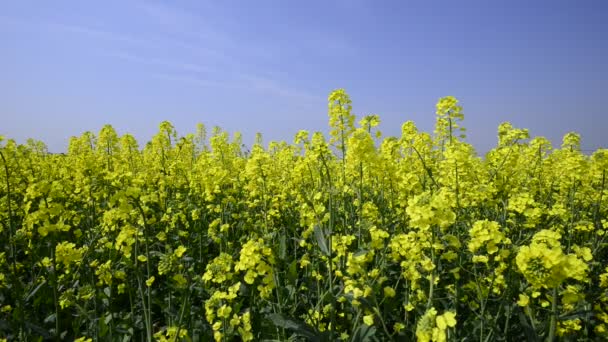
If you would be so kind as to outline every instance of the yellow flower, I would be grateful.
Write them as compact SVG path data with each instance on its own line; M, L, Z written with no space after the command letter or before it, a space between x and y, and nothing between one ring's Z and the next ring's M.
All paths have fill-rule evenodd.
M208 282L210 281L219 284L232 279L233 275L232 271L233 263L232 257L229 254L221 252L220 255L213 259L213 261L206 266L206 271L202 277L203 281Z
M483 263L487 264L489 260L487 256L483 255L474 255L472 259L473 262L476 263Z
M575 252L577 256L584 260L586 262L592 261L593 257L590 247L580 247L576 245L575 244L572 248Z
M311 263L308 257L308 254L304 254L300 261L300 268L304 268L309 265L311 264Z
M433 330L435 326L435 320L437 313L436 309L432 308L426 311L424 315L419 319L416 328L416 336L419 341L427 342L431 341Z
M457 322L455 317L457 316L454 312L448 311L441 315L437 315L437 310L431 307L419 320L416 329L416 334L418 341L427 341L425 342L433 341L442 342L446 341L447 336L446 331L449 327L455 327Z
M385 287L384 289L384 293L385 297L390 298L395 297L396 293L394 289L390 287Z
M443 314L444 315L437 316L436 321L437 325L440 329L444 330L448 327L455 327L457 322L455 318L456 316L455 312L448 311Z
M497 222L485 220L480 220L475 222L469 232L470 237L471 235L471 240L468 244L468 248L473 254L483 247L486 247L486 252L489 254L495 254L498 250L498 244L502 243L509 244L510 242L500 230L500 226ZM482 262L487 263L487 257L485 261Z
M52 262L50 258L48 257L44 257L41 262L44 267L50 267L52 264Z
M240 323L241 322L240 317L236 314L234 314L232 319L230 321L230 325L234 327L237 327Z
M232 311L232 309L230 306L222 305L219 309L218 307L217 313L218 317L226 319L229 318Z
M264 240L260 238L256 240L252 239L245 243L241 250L239 260L234 267L235 271L245 271L244 281L249 284L254 284L257 278L261 278L262 283L257 287L260 292L260 296L265 299L269 297L275 286L272 266L274 263L274 256L271 249L264 244Z
M602 273L600 276L600 287L604 288L608 287L608 267L605 268L605 273Z
M529 297L527 295L523 294L519 294L519 300L517 302L518 305L524 307L528 305L529 303Z
M573 320L567 320L558 322L558 326L557 327L556 332L558 336L562 336L578 331L582 328L580 319L575 319Z
M148 287L152 286L153 282L154 284L155 278L156 277L152 276L147 280L146 279L146 284Z
M187 249L187 248L181 245L174 251L174 253L177 258L181 258Z
M92 342L92 338L82 337L75 339L74 342Z
M520 272L525 276L526 280L536 287L552 288L558 285L567 278L582 280L585 278L588 266L584 261L580 259L574 254L565 255L562 250L559 240L560 236L559 233L548 230L542 230L535 234L530 245L521 247L516 257L516 263Z
M76 244L64 241L56 245L55 252L56 262L63 264L67 267L73 263L80 263L84 252L81 248L76 248Z
M373 326L374 322L374 316L373 314L369 314L364 316L363 321L366 325L371 326Z

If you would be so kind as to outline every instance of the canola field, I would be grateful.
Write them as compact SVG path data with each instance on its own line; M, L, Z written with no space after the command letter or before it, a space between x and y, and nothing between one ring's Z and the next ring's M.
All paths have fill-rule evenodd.
M300 131L292 142L263 142L259 135L251 149L244 148L240 135L198 125L196 133L180 136L169 122L162 123L157 134L142 147L130 134L119 136L109 124L97 132L71 138L67 154L48 154L44 144L33 139L22 145L0 137L0 341L465 341L596 341L608 338L608 183L608 149L586 154L580 150L580 136L569 132L558 145L505 122L498 127L498 145L481 158L465 139L463 110L453 96L440 99L436 106L436 123L433 133L420 132L411 120L403 124L400 137L383 137L376 114L355 119L348 94L339 88L328 97L329 135Z

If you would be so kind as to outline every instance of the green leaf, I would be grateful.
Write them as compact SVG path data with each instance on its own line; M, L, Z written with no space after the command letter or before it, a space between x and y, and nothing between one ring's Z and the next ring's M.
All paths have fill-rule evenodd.
M320 335L315 331L315 329L304 322L291 318L289 318L281 314L276 313L268 315L268 318L275 326L290 330L301 336L305 337L309 341L320 342L322 339Z
M321 227L319 226L315 226L314 231L315 238L320 249L322 253L326 255L326 256L330 256L330 250L329 252L328 242Z
M98 320L99 330L99 336L102 337L103 337L108 333L109 329L108 325L107 324L104 319L100 319Z
M295 285L297 280L297 260L294 260L289 264L287 274L288 282L293 285Z
M283 234L279 236L279 259L284 260L286 259L287 252L286 241L286 236Z
M534 342L538 341L537 334L536 332L529 323L526 317L522 311L518 309L518 316L521 326L524 328L524 332L528 341L530 342Z
M50 339L52 338L52 334L42 327L39 326L30 322L25 322L25 327L30 330L38 334L43 338L46 339ZM54 315L55 314L51 315L54 316Z
M51 314L45 318L43 322L46 324L49 324L55 322L56 316L56 315L57 314L53 313Z
M564 314L559 316L559 320L566 320L581 319L586 318L593 314L595 312L592 310L580 310L582 311L571 312L573 313Z
M357 252L353 254L353 257L357 257L362 256L368 253L368 250L361 250L357 251Z
M376 331L376 327L370 326L363 324L358 327L355 331L351 340L351 342L368 342L377 341L378 339L375 335Z
M42 286L46 284L46 280L42 282L33 290L28 295L25 299L25 302L28 302L38 291Z

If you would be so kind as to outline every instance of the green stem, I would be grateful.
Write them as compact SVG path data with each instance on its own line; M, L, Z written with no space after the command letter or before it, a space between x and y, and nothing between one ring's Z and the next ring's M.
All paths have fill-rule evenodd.
M335 327L335 321L336 299L333 290L333 272L332 247L333 225L333 210L332 195L330 190L329 203L330 216L329 225L328 243L329 255L327 255L329 267L329 287L330 295L332 306L330 317L331 324L330 331L330 340L333 340Z
M547 339L548 342L553 342L555 339L555 334L557 322L557 287L556 285L553 289L552 300L551 321L550 319L549 335Z
M137 199L135 202L142 216L143 223L144 229L144 238L146 258L146 263L147 279L149 279L151 274L150 265L150 259L148 239L148 226L144 211L141 205ZM150 286L146 286L147 304L147 320L146 329L147 341L152 341L151 310L151 291Z
M412 145L413 146L411 146L413 150L417 155L422 164L423 167L427 173L433 183L436 187L439 187L438 183L436 181L433 176L432 171L426 164L423 157L422 156L418 150Z
M435 266L431 272L431 276L429 288L429 294L427 303L426 307L426 311L430 309L432 305L432 300L434 295L434 291L435 273L436 268ZM435 230L431 228L432 235L431 236L431 260L435 265L434 240L435 242Z
M3 161L6 179L7 193L7 197L9 237L9 248L12 261L12 269L13 277L15 280L15 286L19 289L18 291L20 294L22 286L18 281L17 273L16 250L13 228L14 228L13 221L14 223L11 202L11 196L12 196L10 180L10 175L7 162L3 153L0 150L0 156ZM18 312L20 313L19 336L22 336L25 329L25 313L23 295L18 295Z
M10 175L7 162L3 153L0 150L0 156L3 161L6 178L7 194L7 200L9 227L9 234L10 250L12 257L14 266L16 264L16 260L14 244L13 237L13 219L11 203L11 192Z
M181 328L186 307L190 297L190 291L188 290L189 291L185 291L184 297L182 303L182 307L180 313L179 320L178 318L177 331L174 340L174 342L176 342L179 336L179 335ZM190 288L190 283L189 286Z
M60 339L60 334L59 329L60 331L59 320L59 309L58 296L57 273L57 266L56 262L55 243L53 243L53 248L51 252L52 256L53 271L52 275L53 285L53 296L55 312L55 338L58 342Z

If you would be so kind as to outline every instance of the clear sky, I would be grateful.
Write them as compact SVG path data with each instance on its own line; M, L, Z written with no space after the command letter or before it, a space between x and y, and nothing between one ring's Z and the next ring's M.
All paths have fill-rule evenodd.
M299 129L327 131L327 96L332 89L345 88L351 96L356 115L380 114L384 134L399 135L402 122L413 119L421 129L432 131L436 99L448 95L456 96L464 107L468 140L483 154L496 143L497 124L509 120L515 127L529 128L532 136L544 135L559 147L562 135L572 130L583 134L582 147L589 150L608 146L608 1L379 1L371 0L309 1L190 1L3 1L0 7L0 134L22 141L30 137L44 141L53 153L66 150L69 137L90 130L96 132L108 122L120 133L133 133L142 144L156 132L159 122L169 119L182 135L195 132L197 122L243 133L246 145L252 143L255 132L262 132L265 140L290 140Z

